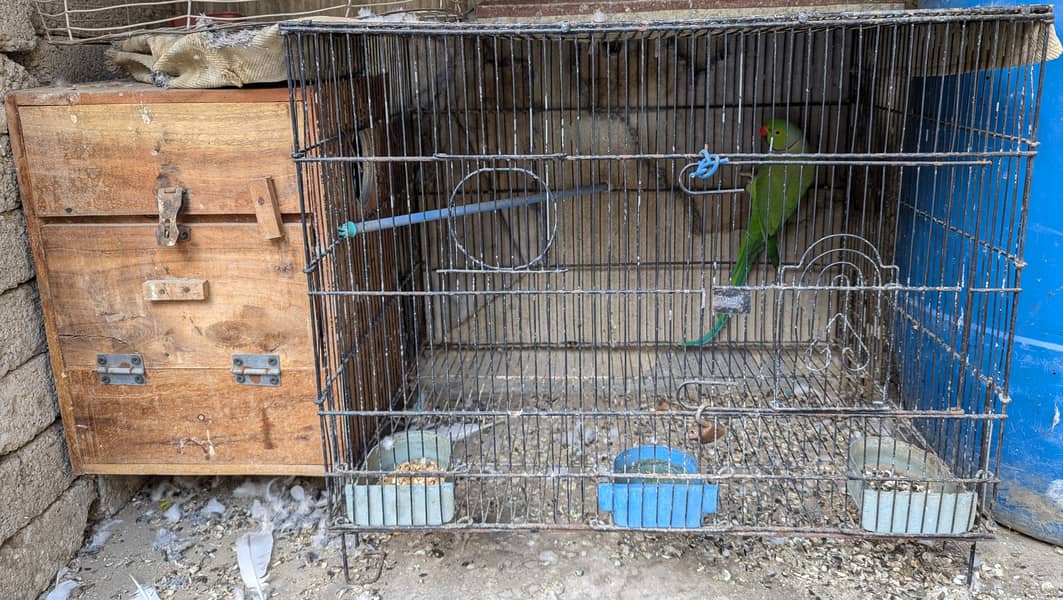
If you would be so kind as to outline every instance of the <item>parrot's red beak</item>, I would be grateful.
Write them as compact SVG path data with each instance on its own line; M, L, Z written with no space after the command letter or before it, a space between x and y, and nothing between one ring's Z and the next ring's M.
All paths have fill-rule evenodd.
M768 131L766 127L762 126L757 134L761 137L765 137L768 135Z

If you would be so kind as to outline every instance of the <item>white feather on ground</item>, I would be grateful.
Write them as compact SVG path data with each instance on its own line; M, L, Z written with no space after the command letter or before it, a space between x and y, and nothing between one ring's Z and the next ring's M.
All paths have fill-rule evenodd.
M190 547L194 544L194 540L185 538L179 538L172 530L165 528L160 528L157 532L153 544L153 549L161 554L166 561L179 561L182 557L182 552Z
M164 497L171 497L177 489L170 480L166 479L159 482L153 489L150 495L150 497L153 503L157 503Z
M149 586L145 587L141 586L134 577L130 576L130 577L137 589L136 593L129 600L162 600L153 587Z
M299 515L307 515L313 512L314 501L312 496L308 495L305 490L301 485L296 485L291 488L290 493L291 497L298 503L295 512Z
M258 600L263 600L268 597L269 592L268 579L268 570L273 544L273 532L267 529L262 531L246 533L239 537L236 542L236 548L237 560L243 582L247 588L253 592Z
M223 516L225 512L226 508L222 503L215 498L212 497L204 507L200 509L200 513L205 516L216 515Z
M178 523L181 519L182 513L180 508L178 504L173 504L165 511L163 515L166 520L171 523Z
M62 582L57 583L53 589L49 592L45 598L45 600L67 600L74 589L78 588L79 582L72 580L67 580Z
M80 552L87 554L98 552L102 547L112 536L110 528L117 524L122 523L121 519L111 519L99 525L95 530L89 542Z

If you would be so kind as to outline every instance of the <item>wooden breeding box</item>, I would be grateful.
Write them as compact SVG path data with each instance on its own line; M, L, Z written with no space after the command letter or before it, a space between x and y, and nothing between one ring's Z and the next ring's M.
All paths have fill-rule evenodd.
M7 108L63 421L75 470L86 473L318 474L322 468L320 427L315 405L314 365L295 169L291 160L292 136L287 89L211 90L162 90L134 83L109 84L21 91L8 97Z

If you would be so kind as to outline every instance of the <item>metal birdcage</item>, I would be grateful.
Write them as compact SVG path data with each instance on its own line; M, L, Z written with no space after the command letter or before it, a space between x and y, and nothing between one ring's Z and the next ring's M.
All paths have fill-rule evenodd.
M1035 155L1041 67L1054 34L1050 7L752 17L677 22L548 24L285 23L307 249L327 475L335 496L332 524L342 532L418 529L594 529L777 535L982 538L1001 445L1031 160ZM759 249L743 282L740 254L745 239ZM716 337L697 343L722 314L729 317Z

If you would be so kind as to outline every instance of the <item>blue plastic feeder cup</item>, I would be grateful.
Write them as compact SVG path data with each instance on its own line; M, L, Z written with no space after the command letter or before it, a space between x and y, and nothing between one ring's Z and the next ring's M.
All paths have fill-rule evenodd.
M697 463L694 457L683 451L665 446L648 445L631 448L616 456L613 466L614 474L630 474L649 475L649 477L619 477L614 475L612 483L599 483L598 488L598 504L600 510L612 513L613 525L625 528L662 528L675 529L700 527L703 515L716 513L718 503L718 485L689 480L669 481L668 475L697 473ZM653 474L664 475L659 480Z

